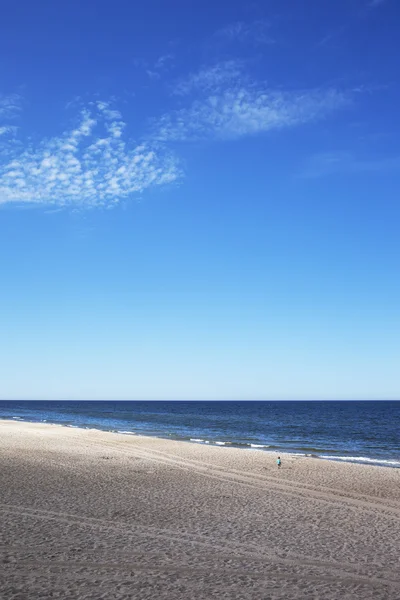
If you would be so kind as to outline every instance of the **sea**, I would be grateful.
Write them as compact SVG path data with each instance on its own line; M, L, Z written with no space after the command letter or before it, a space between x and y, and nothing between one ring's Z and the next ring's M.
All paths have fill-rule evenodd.
M0 403L0 418L21 421L51 423L63 426L102 430L128 435L145 435L224 447L235 447L250 451L278 452L317 457L321 459L372 464L400 469L400 401L5 401Z

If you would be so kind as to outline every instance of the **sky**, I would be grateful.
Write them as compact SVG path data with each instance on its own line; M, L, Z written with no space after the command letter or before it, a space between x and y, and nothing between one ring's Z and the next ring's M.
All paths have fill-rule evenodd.
M3 6L0 24L0 399L251 399L400 399L400 84L398 75L400 4L395 0L266 0L260 1L210 0L64 2L16 0Z

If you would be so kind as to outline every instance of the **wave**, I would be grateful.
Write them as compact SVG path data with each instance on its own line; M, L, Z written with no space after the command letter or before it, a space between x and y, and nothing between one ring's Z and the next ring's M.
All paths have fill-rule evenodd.
M211 444L209 443L220 446L232 445L232 442L228 441L223 441L207 440L200 438L189 438L189 441L198 443Z
M116 433L127 435L136 435L136 433L131 431L117 430Z
M189 441L197 443L201 443L212 444L222 446L227 446L227 445L240 448L275 448L275 446L264 444L255 444L246 442L226 441L206 440L202 438L189 438Z
M245 444L251 447L252 448L270 448L271 446L263 444L255 444L249 443L251 444Z
M330 460L342 461L364 463L369 464L393 466L400 467L400 461L394 460L379 459L375 459L367 457L359 456L347 456L325 455L320 455L319 458Z
M206 440L202 438L189 438L189 441L197 443L210 444L210 443L215 445L222 446L226 446L228 445L236 447L250 447L250 444L246 443L243 443L228 441Z
M231 445L235 445L234 442L228 441L227 441L205 440L201 438L189 438L189 441L199 443L210 444L210 443L215 445L222 446Z
M340 450L338 450L332 449L328 447L322 448L324 447L303 446L298 446L297 445L296 450L301 451L308 453L316 453L318 454L322 452L335 454L340 452Z

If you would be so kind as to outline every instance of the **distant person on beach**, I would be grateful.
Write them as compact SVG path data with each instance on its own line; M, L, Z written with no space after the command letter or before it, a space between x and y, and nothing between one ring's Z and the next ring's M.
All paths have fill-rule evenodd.
M281 459L278 455L277 462L276 460L278 468L280 469L281 467Z

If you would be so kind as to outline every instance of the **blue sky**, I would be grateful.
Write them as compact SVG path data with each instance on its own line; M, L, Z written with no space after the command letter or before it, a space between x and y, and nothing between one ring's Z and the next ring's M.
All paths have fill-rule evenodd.
M400 91L398 75L400 7L395 0L266 0L262 2L188 1L134 3L123 0L84 3L73 0L67 3L16 1L3 9L0 32L0 397L6 399L345 399L400 398L400 226Z

